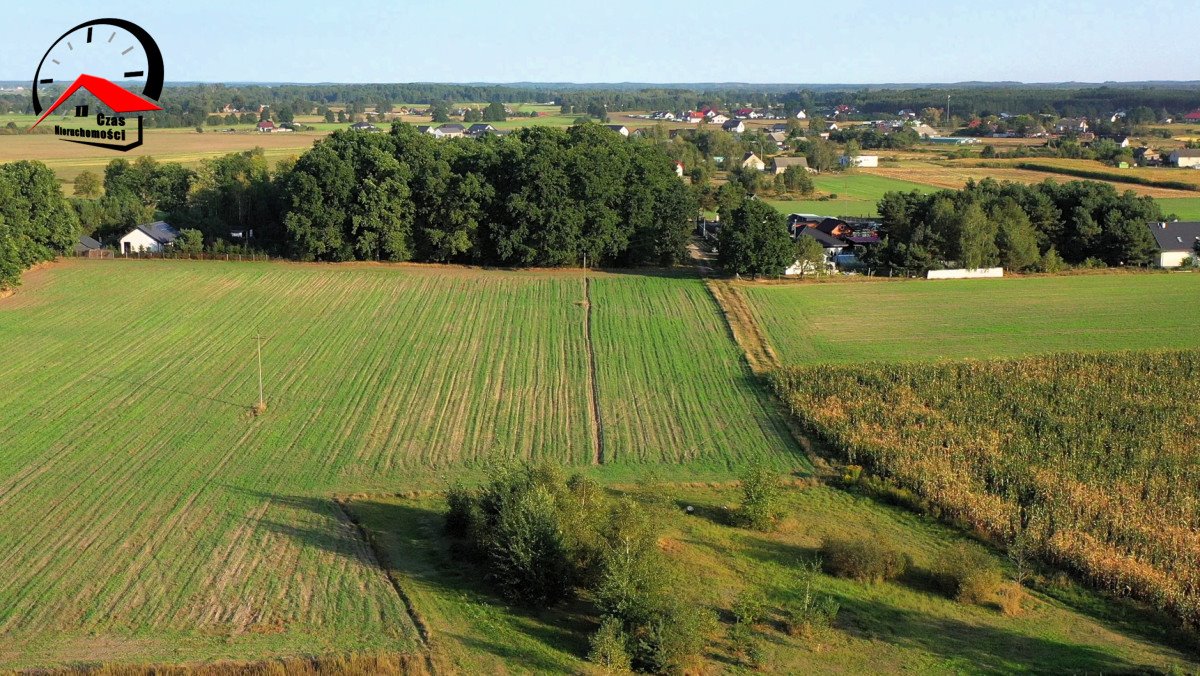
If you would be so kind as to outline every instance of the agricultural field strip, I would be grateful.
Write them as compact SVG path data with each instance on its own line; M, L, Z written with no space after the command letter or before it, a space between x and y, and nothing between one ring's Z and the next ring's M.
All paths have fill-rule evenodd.
M858 284L749 285L742 287L760 325L785 364L883 360L894 361L1011 356L1070 350L1160 349L1200 347L1200 337L1185 312L1200 292L1200 275L1172 274L1107 274L984 281L883 281Z
M17 573L0 582L0 633L21 642L46 631L112 633L223 627L236 632L256 628L336 636L327 647L410 644L415 631L349 524L327 500L330 493L378 489L423 467L463 467L502 457L561 457L582 465L592 460L583 385L586 365L578 279L486 273L327 269L265 264L129 262L72 262L36 274L48 277L5 302L0 338L13 352L0 366L0 432L8 442L0 450L0 563ZM778 465L794 466L797 456L778 435L755 384L723 395L745 372L699 279L652 279L648 288L629 291L644 280L630 277L598 280L597 333L624 331L629 321L620 303L640 306L642 293L655 292L674 318L666 331L651 314L637 313L638 334L649 341L598 340L602 404L621 440L616 462L693 462L725 468L737 457L766 454ZM267 334L268 416L253 419L246 410L255 393L250 334ZM637 370L637 413L622 421L626 391L604 377L609 364ZM705 354L697 375L679 346L691 342ZM120 300L97 309L95 298ZM641 435L640 425L653 423L653 434Z

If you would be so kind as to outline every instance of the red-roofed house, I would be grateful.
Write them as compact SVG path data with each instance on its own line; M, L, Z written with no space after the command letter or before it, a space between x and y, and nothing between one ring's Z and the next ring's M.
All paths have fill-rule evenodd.
M257 130L260 132L273 132L275 129L275 124L270 120L263 120L257 123Z
M1200 121L1200 109L1185 114L1183 119L1187 121L1192 122Z

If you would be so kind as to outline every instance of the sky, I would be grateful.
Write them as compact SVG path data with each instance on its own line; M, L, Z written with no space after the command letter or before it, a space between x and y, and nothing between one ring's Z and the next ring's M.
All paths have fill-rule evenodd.
M164 54L166 81L249 82L565 82L936 83L970 81L1085 82L1200 79L1200 65L1191 40L1168 40L1172 27L1200 27L1200 1L1175 0L1141 3L1128 0L1008 0L1002 3L975 3L953 0L738 3L727 0L607 0L580 5L567 0L509 0L505 2L386 0L373 2L232 0L102 3L93 1L17 2L6 7L0 29L0 80L30 80L45 50L64 32L81 22L110 16L130 20L151 32Z

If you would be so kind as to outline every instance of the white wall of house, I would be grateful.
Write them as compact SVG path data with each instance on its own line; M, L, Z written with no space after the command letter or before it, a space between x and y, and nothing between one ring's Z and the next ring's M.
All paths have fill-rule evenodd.
M990 278L999 278L1003 277L1003 268L998 268L968 269L931 270L927 272L927 279L967 279Z
M139 229L135 229L120 239L119 249L122 253L143 251L148 252L161 252L163 249L162 245Z
M1159 253L1159 266L1165 268L1179 267L1183 264L1185 260L1194 254L1184 251L1167 251Z
M1170 156L1171 163L1178 167L1193 168L1200 167L1200 156L1190 157L1183 157L1175 153Z

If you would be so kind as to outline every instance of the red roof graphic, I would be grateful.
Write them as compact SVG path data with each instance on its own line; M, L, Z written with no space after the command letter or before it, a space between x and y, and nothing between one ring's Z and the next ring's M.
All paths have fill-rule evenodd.
M126 113L161 110L159 106L151 101L129 91L106 79L85 74L81 74L69 88L43 113L31 128L35 127L78 90L82 87L93 95L116 113Z

